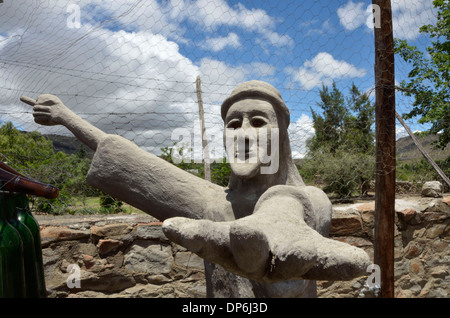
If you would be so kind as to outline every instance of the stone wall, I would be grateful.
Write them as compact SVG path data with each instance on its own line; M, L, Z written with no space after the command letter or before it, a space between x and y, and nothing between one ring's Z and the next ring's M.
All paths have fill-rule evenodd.
M118 216L60 217L38 216L38 220L41 226L43 253L47 287L50 297L205 297L205 284L203 270L203 262L199 257L168 241L162 233L161 223L146 215L120 215ZM418 197L414 200L396 200L395 265L395 297L449 297L450 287L450 250L449 246L450 196L436 199ZM331 233L331 237L365 249L373 259L374 202L334 206ZM350 281L338 282L318 281L318 297L359 297L364 288L367 276ZM79 273L79 286L75 280Z
M438 298L449 297L450 293L450 204L450 196L435 199L418 197L413 199L397 199L395 206L395 242L394 277L395 297L399 298L424 297ZM367 251L373 261L374 247L374 213L375 207L373 202L334 207L330 237L360 247ZM329 282L323 281L318 283L318 297L360 297L367 279L366 276L350 281Z
M421 195L422 189L424 185L427 182L418 182L402 181L398 181L397 179L395 186L395 192L396 194L405 195ZM375 191L375 181L371 181L370 183L369 181L368 191L374 193ZM442 192L446 193L450 191L450 189L448 185L444 182L445 183L441 183L442 189L441 193Z
M125 215L110 217L67 217L49 218L37 217L41 227L41 237L47 289L49 293L48 297L204 297L206 293L203 270L203 262L199 257L168 241L162 231L160 222L156 222L150 217L139 215Z

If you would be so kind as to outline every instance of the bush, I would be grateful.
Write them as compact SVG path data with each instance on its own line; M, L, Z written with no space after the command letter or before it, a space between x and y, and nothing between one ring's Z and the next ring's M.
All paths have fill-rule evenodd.
M397 165L396 176L397 180L404 181L418 182L420 183L432 180L441 180L441 178L438 174L426 159L424 157L419 161L410 163L398 162ZM435 162L447 176L450 175L450 156L443 160L436 160Z
M53 185L59 189L60 193L57 199L51 200L37 198L34 207L41 211L53 214L60 214L65 213L74 196L94 196L99 195L99 191L89 186L86 181L85 177L90 166L90 159L86 158L84 150L81 146L77 154L69 155L62 152L55 152L51 141L38 132L23 132L15 128L11 122L7 122L0 127L0 159L16 170L30 178L40 182Z
M369 181L373 179L375 174L375 157L367 154L357 153L351 153L343 150L339 150L334 153L324 152L322 153L316 152L312 158L304 160L299 170L300 174L307 176L309 180L314 176L320 176L321 182L323 182L323 190L341 199L350 197L358 192L364 196Z
M230 164L226 162L226 159L223 159L221 163L219 162L215 162L211 164L211 181L216 184L224 187L228 186L229 181L231 173L231 168Z
M41 197L30 196L30 201L32 205L34 210L54 215L70 214L74 214L74 211L70 207L72 200L72 196L67 193L67 192L63 190L59 192L58 198L52 199L48 199Z
M99 202L101 207L100 212L103 213L117 213L122 212L122 208L123 202L115 199L109 195L107 194L103 194L105 195L100 196Z

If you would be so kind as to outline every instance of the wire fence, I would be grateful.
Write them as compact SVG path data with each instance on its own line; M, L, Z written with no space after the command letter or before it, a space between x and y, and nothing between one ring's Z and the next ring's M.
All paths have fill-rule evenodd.
M293 156L306 182L328 188L330 194L345 198L369 193L375 170L374 143L374 25L377 11L369 1L259 1L191 0L62 1L36 0L6 1L0 4L0 123L3 127L0 153L11 166L22 172L52 183L58 183L55 170L71 170L61 163L71 161L65 157L59 161L46 151L44 144L23 151L8 145L6 123L10 121L15 129L28 132L37 131L44 135L73 136L62 126L41 126L34 122L31 107L20 102L20 96L25 95L35 98L41 94L48 93L56 95L74 112L95 126L108 133L121 135L154 155L164 155L164 149L180 141L178 132L183 129L191 132L192 159L203 158L200 130L196 78L200 77L207 138L210 143L222 144L224 127L220 112L221 103L239 83L253 79L267 81L279 90L291 114L289 134ZM424 51L433 40L419 31L420 26L437 22L437 10L429 0L412 1L392 0L394 37L402 39ZM397 121L397 180L422 182L438 178L411 142L403 126ZM434 149L429 145L437 137L428 135L420 139L430 155L448 175L450 149ZM413 66L396 56L396 83L406 82ZM397 113L403 114L411 112L414 99L398 92L396 98ZM430 123L419 123L420 116L405 120L412 131L423 132L430 128ZM329 132L334 129L336 139L327 141L320 129ZM220 163L226 152L219 151L210 155ZM48 169L43 169L37 161L48 162ZM78 173L85 173L87 168L83 165ZM367 96L363 103L359 103L361 96ZM61 173L60 178L73 178Z

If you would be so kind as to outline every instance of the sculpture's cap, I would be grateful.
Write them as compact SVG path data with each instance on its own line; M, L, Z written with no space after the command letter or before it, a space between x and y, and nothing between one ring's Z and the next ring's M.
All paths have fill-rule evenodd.
M223 120L225 120L228 109L236 102L248 98L261 98L266 100L270 102L273 106L276 112L278 112L281 117L281 119L286 125L288 127L290 120L290 113L281 96L281 93L274 87L270 84L266 82L255 80L245 82L239 85L235 88L227 99L222 103L221 110L221 115Z

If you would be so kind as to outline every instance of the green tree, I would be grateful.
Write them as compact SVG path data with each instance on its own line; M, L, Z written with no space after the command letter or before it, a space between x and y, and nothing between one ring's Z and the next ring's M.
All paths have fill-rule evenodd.
M16 129L10 121L0 127L0 144L1 160L9 164L17 170L31 177L37 177L36 174L38 170L33 168L32 166L41 162L45 162L54 155L54 151L51 141L50 141L37 132L26 133Z
M184 146L179 147L175 142L172 146L167 146L163 148L160 148L162 153L159 157L186 171L190 172L197 171L196 175L204 179L204 165L200 163L194 163L190 162L190 155L187 159L187 162L183 161L179 163L175 163L172 157L176 150L182 159L185 148ZM231 168L229 163L227 163L225 158L220 162L217 160L211 163L210 167L211 175L211 181L214 183L224 187L228 185L229 180L231 173Z
M159 157L165 160L183 170L187 171L196 175L204 179L204 168L203 164L191 162L191 153L192 149L188 149L183 145L179 146L176 142L171 146L167 146L160 149L162 153L161 153ZM173 155L175 154L182 159L180 163L179 160L174 160Z
M368 94L361 93L354 83L350 90L350 96L347 100L347 108L351 110L354 113L349 113L346 117L345 137L347 149L365 154L373 152L375 147L373 126L375 122L375 104L370 102Z
M325 149L333 154L339 149L345 149L365 153L372 150L374 146L374 134L373 130L375 105L371 103L367 94L361 93L354 83L350 90L350 97L345 98L342 92L337 88L333 82L331 91L328 87L323 86L319 93L321 101L317 104L322 110L321 114L311 109L313 124L316 134L308 142L309 151L316 151L320 149Z
M69 155L62 152L55 152L51 141L38 132L23 132L15 128L10 121L0 127L0 160L1 160L28 177L43 183L50 184L58 188L60 191L58 198L54 200L50 200L37 198L36 203L44 210L48 212L55 212L55 210L61 210L70 205L73 196L83 196L98 195L99 191L89 186L86 181L85 177L88 171L90 164L90 160L83 155L81 150L75 155Z
M86 158L86 151L83 145L81 143L79 147L79 148L76 154L76 157L80 159L82 159Z
M374 148L374 134L373 130L374 116L374 105L370 101L368 95L361 93L353 83L350 92L350 96L346 99L333 82L331 90L327 87L323 86L320 92L320 101L317 105L322 109L321 113L312 111L313 123L316 135L307 142L308 152L300 171L302 175L311 176L320 176L320 180L324 183L324 191L333 193L340 198L351 196L354 191L359 188L362 195L367 195L369 180L373 178L375 165Z
M230 163L226 162L226 158L223 158L221 162L216 161L211 164L211 181L214 183L224 187L228 186L230 177L231 175L231 168Z
M323 185L323 190L327 193L331 193L339 199L350 198L358 189L361 195L366 195L369 183L369 181L374 177L375 159L374 155L348 151L341 149L337 149L335 153L320 152L316 152L312 154L302 163L300 171L301 175L314 175L317 179L313 181Z
M416 116L420 116L419 123L431 123L429 131L434 134L440 133L436 146L443 149L450 141L450 2L447 0L434 0L433 5L438 10L436 24L425 25L420 28L420 32L429 36L432 40L431 45L426 48L428 55L420 51L417 47L409 45L406 40L395 39L395 52L405 61L412 64L412 69L408 75L408 79L401 82L399 89L407 96L413 96L414 100L411 112L402 115L405 118L412 118Z
M319 150L326 145L332 153L338 149L344 140L342 138L342 128L344 127L345 121L348 115L348 111L345 106L345 100L342 94L337 88L335 83L333 82L331 92L328 87L323 85L319 93L321 101L317 104L322 110L323 115L317 113L311 108L314 128L316 132L315 136L311 140L308 147L313 151Z

